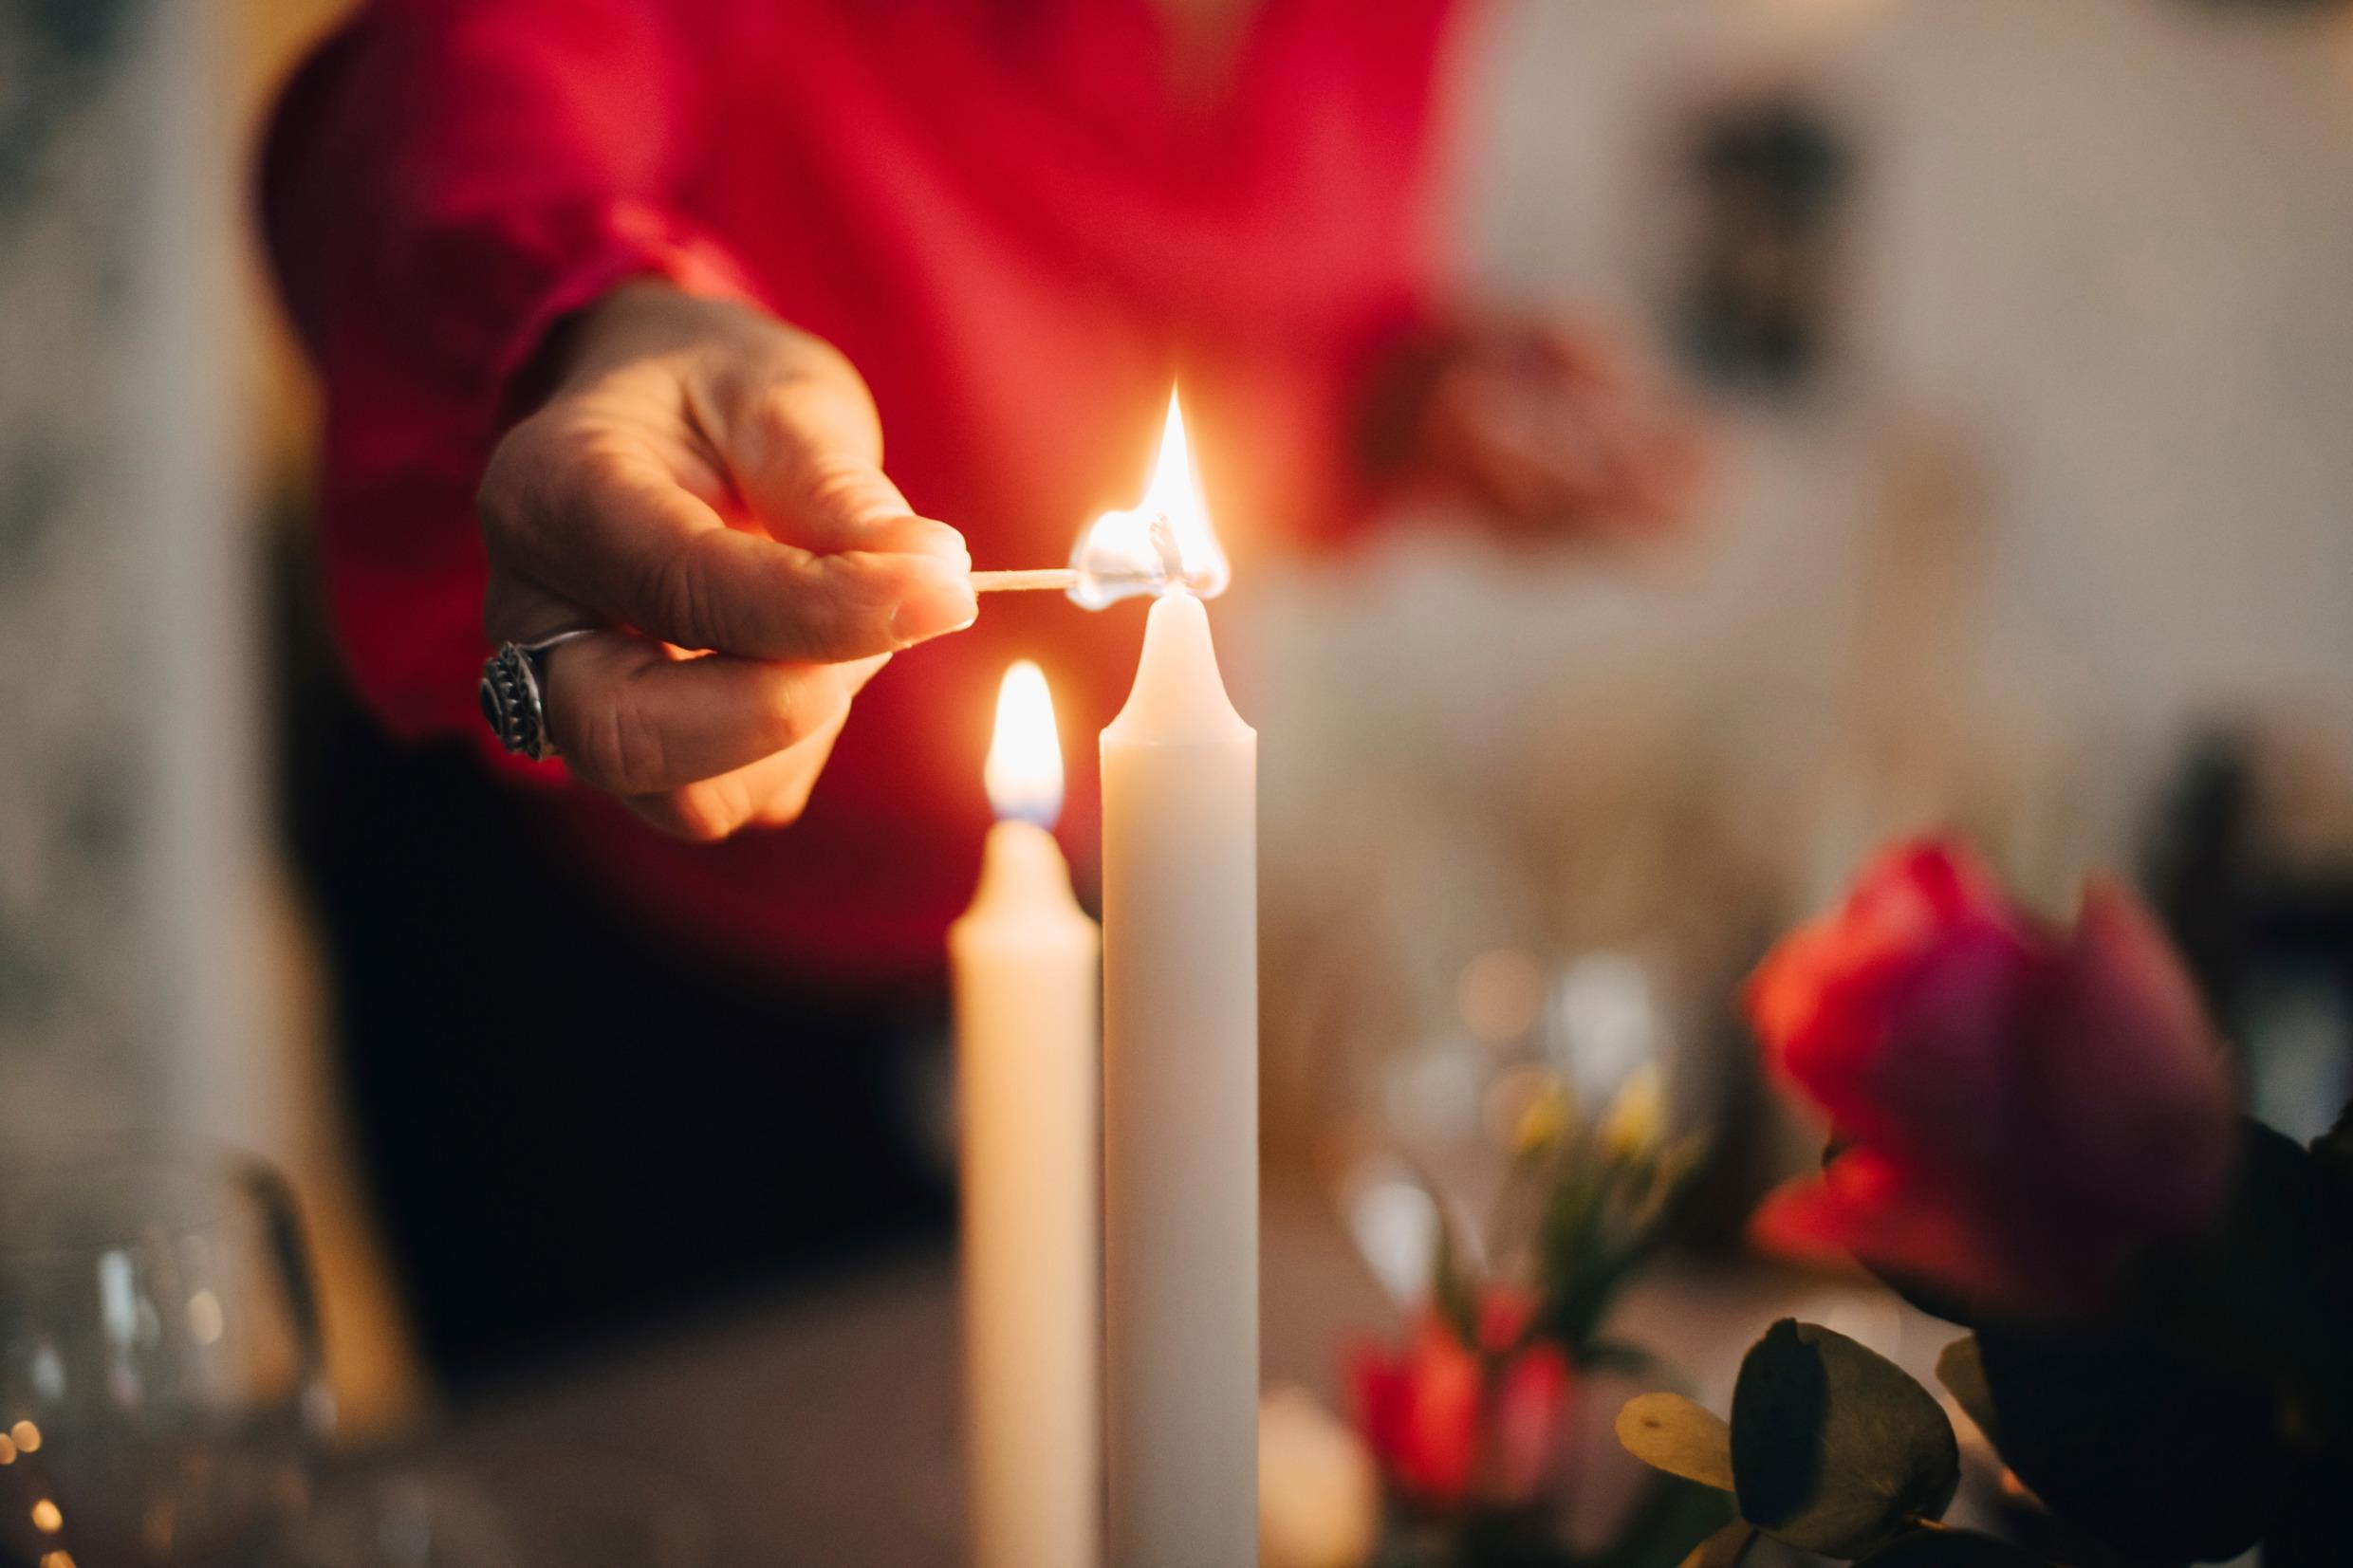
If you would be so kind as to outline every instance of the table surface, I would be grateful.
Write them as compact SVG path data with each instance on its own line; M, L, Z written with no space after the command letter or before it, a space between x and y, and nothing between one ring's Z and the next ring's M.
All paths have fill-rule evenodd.
M953 1262L945 1257L901 1263L806 1299L757 1309L511 1389L465 1412L433 1446L438 1458L499 1460L511 1469L522 1453L554 1465L581 1455L602 1468L664 1477L692 1498L713 1525L718 1564L795 1568L949 1568L962 1560L956 1307ZM1893 1356L1929 1383L1936 1352L1957 1333L1862 1284L1746 1266L1674 1264L1650 1272L1626 1294L1614 1319L1616 1335L1651 1348L1672 1371L1645 1381L1679 1387L1724 1410L1741 1354L1774 1318L1790 1314L1821 1320ZM1310 1198L1269 1196L1262 1233L1262 1361L1267 1384L1303 1383L1333 1402L1341 1351L1352 1335L1390 1333L1399 1318L1326 1209ZM1637 1383L1581 1399L1578 1448L1621 1459L1607 1436L1608 1420Z

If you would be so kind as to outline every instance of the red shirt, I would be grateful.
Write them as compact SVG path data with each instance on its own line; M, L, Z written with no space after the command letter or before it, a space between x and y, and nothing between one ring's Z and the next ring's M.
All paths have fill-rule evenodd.
M1335 533L1360 507L1344 430L1369 356L1421 307L1432 283L1425 196L1432 91L1447 0L1262 0L1214 95L1186 89L1165 27L1149 0L378 0L319 51L289 88L270 134L264 179L269 238L289 307L325 382L324 563L337 623L360 692L403 735L464 729L491 745L475 706L485 564L470 504L498 424L501 385L552 322L632 275L664 274L692 290L744 296L840 346L867 378L883 417L886 469L918 511L962 528L978 567L1059 564L1086 521L1140 494L1172 379L1180 381L1196 460L1241 582L1273 541ZM970 897L988 811L979 782L999 673L1014 656L1037 656L1054 686L1071 773L1063 834L1084 878L1095 858L1095 735L1125 693L1141 628L1136 604L1091 616L1053 595L992 596L973 630L901 655L863 692L801 822L701 848L666 840L591 790L568 787L543 797L564 853L677 937L806 976L880 982L935 970L944 928Z

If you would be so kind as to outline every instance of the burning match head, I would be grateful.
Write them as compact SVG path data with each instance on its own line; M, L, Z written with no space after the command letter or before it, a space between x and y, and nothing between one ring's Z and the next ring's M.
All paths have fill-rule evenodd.
M1067 592L1075 603L1098 610L1125 598L1184 591L1205 599L1222 592L1230 579L1231 567L1210 524L1203 495L1191 461L1178 403L1173 392L1156 469L1144 498L1135 510L1103 513L1083 535L1070 559L1076 581Z

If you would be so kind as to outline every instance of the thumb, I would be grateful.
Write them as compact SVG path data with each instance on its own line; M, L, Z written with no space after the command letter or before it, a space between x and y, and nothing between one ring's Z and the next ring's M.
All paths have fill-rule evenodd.
M716 436L735 486L758 524L776 540L820 552L874 551L932 555L969 570L970 560L961 534L946 524L919 517L880 468L880 434L872 405L860 382L806 374L779 378L736 398L726 408Z

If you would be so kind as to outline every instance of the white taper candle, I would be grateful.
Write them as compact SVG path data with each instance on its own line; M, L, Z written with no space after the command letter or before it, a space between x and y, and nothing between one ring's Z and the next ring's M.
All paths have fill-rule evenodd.
M1224 692L1203 603L1180 593L1152 604L1136 681L1124 709L1102 735L1104 931L1104 1138L1105 1394L1110 1561L1121 1568L1251 1568L1256 1557L1256 1404L1258 1384L1256 818L1255 737Z
M967 1466L972 1559L977 1568L1095 1568L1101 1545L1098 1158L1099 931L1075 901L1065 860L1047 827L1060 800L1061 771L1049 700L1035 665L1018 665L1008 675L988 772L991 796L1002 817L987 838L979 893L950 932L958 1077Z

